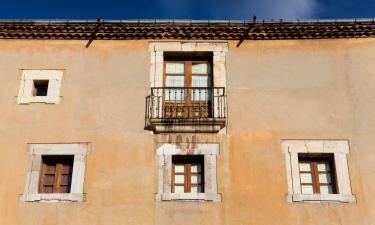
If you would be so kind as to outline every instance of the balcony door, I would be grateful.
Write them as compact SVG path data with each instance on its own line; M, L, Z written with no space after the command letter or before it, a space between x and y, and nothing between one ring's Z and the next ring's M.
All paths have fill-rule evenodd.
M211 116L212 80L212 64L210 60L201 59L203 60L172 60L164 62L164 93L163 106L164 116L168 118L206 118Z

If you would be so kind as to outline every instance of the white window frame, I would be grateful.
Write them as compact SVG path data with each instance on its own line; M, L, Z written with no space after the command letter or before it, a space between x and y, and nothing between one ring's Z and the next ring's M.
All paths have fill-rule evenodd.
M217 183L216 166L217 156L219 153L219 144L195 144L194 148L189 147L189 144L185 143L174 144L168 143L160 143L157 148L158 162L158 192L155 197L157 201L186 200L191 201L196 200L220 202L221 200L221 195L217 191ZM172 163L172 156L176 155L204 155L204 193L171 193Z
M282 140L282 149L285 156L286 169L288 185L288 189L287 202L339 202L352 203L356 202L355 197L352 193L350 182L349 172L347 159L347 155L349 152L349 145L347 140ZM329 153L334 155L334 162L336 169L336 179L338 190L338 194L301 194L301 188L299 167L298 154L301 153L310 154L319 153Z
M22 75L21 82L18 95L18 104L40 103L55 104L59 104L61 99L60 93L61 89L61 84L63 76L63 70L22 70ZM34 82L36 80L48 80L48 91L47 96L33 96Z
M47 202L65 201L70 202L81 202L85 200L85 194L83 193L85 169L86 157L89 147L89 143L79 143L75 144L29 144L30 151L29 156L29 161L26 175L24 192L21 197L21 201L30 202L38 201ZM39 193L39 183L42 165L42 156L46 155L74 155L72 178L70 193Z

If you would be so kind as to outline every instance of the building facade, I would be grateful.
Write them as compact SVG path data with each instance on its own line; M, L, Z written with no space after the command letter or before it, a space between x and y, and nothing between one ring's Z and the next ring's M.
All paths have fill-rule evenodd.
M375 120L372 115L375 110L375 20L323 21L100 21L0 21L0 158L0 224L8 225L91 224L140 224L161 225L170 224L281 225L370 225L375 224L375 150L372 142L375 138Z

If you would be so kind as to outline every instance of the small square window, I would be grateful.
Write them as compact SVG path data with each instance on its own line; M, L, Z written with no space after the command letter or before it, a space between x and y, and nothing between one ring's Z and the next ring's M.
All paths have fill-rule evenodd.
M335 176L334 161L333 154L298 154L299 166L301 189L301 194L337 194L337 186Z
M22 75L21 82L18 95L18 104L42 103L53 104L59 104L61 99L61 93L60 93L63 74L63 70L22 70Z
M287 202L339 202L352 203L356 201L351 189L347 156L349 152L349 146L348 141L342 140L283 140L282 145L283 151L285 155L288 186Z
M34 82L33 96L47 96L48 90L48 88L49 80L34 80L33 84Z
M67 156L56 156L46 155L42 157L42 168L40 178L39 193L70 193L72 177L74 156L73 155Z
M176 155L172 157L172 182L171 193L204 193L204 176L203 172L204 164L204 159L203 155L189 156Z
M53 202L81 202L85 200L85 195L83 191L85 170L86 155L88 150L89 144L87 143L70 143L66 144L62 143L60 144L30 144L30 160L26 175L24 192L21 198L22 201L29 202L39 201L46 202L52 201Z
M157 153L159 157L159 169L158 192L156 195L156 201L182 201L186 200L191 201L198 200L219 202L221 199L221 195L217 190L216 167L216 158L219 153L219 145L214 143L204 144L202 143L196 144L193 150L190 145L186 143L174 144L176 143L160 143L157 149Z

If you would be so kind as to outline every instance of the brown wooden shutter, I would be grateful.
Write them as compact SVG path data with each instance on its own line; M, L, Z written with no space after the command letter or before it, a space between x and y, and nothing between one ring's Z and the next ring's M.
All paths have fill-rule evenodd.
M72 156L42 156L42 167L40 183L39 190L42 193L70 193L71 182L72 178L73 163L74 157Z

